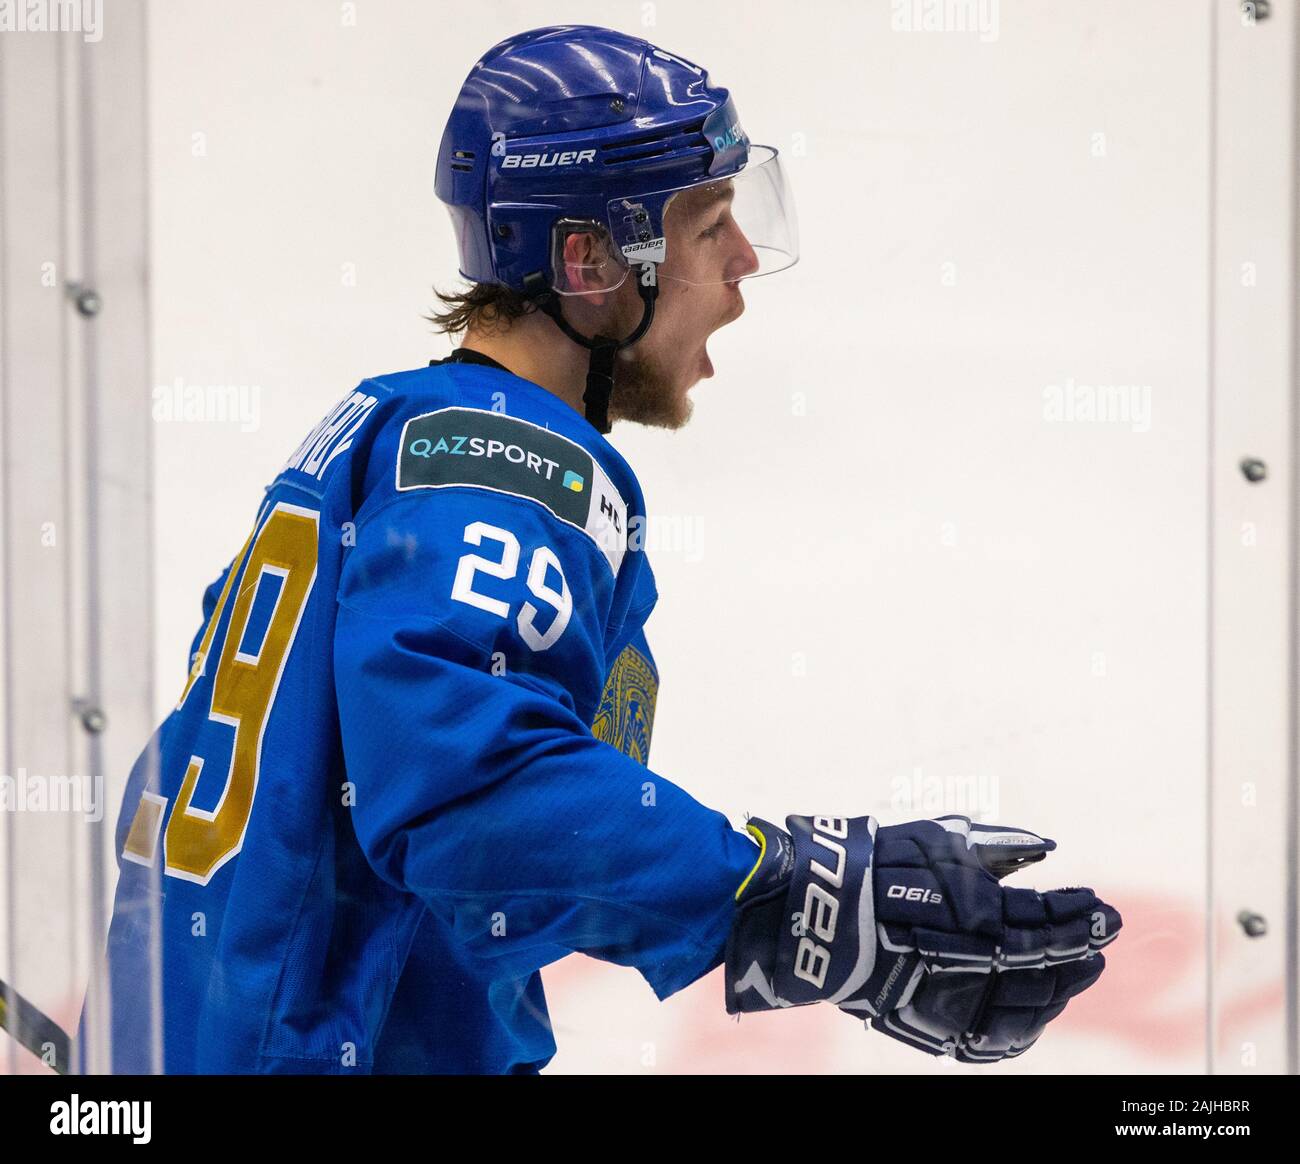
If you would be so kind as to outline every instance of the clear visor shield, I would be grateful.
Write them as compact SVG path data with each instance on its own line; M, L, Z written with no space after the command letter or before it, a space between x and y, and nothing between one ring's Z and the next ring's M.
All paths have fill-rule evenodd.
M789 185L775 148L751 144L748 164L735 174L688 186L612 200L607 206L607 221L603 230L588 221L563 220L555 225L552 242L553 287L563 295L612 292L624 283L633 265L655 262L658 277L698 285L725 284L790 268L798 259L797 221Z

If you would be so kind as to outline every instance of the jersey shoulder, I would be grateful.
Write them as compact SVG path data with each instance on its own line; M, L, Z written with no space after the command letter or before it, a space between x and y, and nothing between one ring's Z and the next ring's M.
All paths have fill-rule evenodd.
M469 364L442 364L370 378L361 386L380 400L368 447L359 519L399 498L435 497L448 490L473 489L530 503L594 541L616 574L626 551L629 526L645 509L640 485L625 459L574 409L542 387L498 368Z

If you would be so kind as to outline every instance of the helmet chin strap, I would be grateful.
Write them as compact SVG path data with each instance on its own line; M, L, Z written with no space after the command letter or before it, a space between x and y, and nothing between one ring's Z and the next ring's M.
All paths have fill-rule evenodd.
M656 265L647 261L639 265L638 290L643 303L642 319L634 331L621 341L601 335L589 338L579 334L563 316L560 296L549 287L540 272L524 278L525 293L548 315L572 341L588 349L591 353L584 397L585 417L603 436L610 431L608 411L614 384L615 357L618 350L631 346L644 336L653 320L658 289Z

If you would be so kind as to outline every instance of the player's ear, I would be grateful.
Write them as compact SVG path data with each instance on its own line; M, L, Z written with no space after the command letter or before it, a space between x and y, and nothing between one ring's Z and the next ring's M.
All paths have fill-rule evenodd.
M563 249L564 277L565 285L570 291L581 293L588 302L597 306L603 305L607 300L611 260L607 246L599 235L591 231L574 231L564 238Z

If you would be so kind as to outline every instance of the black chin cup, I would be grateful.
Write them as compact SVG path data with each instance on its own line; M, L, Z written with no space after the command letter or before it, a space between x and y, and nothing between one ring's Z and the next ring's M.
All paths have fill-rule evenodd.
M630 346L643 337L652 323L658 290L656 265L650 262L638 264L637 285L643 304L642 319L634 331L621 341L604 336L586 337L577 332L563 316L560 296L549 287L540 272L524 277L524 293L543 311L552 318L569 339L591 351L584 401L586 419L604 436L610 431L608 411L614 384L615 357L618 350Z

